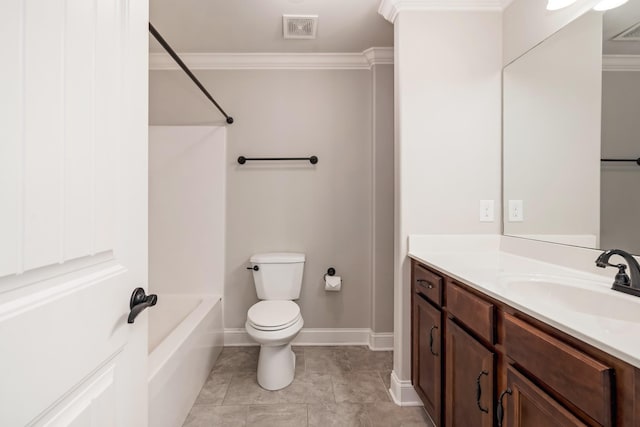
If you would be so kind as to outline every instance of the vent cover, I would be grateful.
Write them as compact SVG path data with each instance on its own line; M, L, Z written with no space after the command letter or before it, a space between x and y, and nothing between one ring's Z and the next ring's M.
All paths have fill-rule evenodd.
M318 19L318 15L283 15L283 33L285 39L315 39L317 30Z
M640 22L639 22L624 31L620 34L614 37L612 40L619 41L640 41Z

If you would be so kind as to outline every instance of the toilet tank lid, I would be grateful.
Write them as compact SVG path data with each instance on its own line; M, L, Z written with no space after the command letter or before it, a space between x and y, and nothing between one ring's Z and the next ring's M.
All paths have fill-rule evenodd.
M296 263L305 262L305 254L301 253L289 253L282 252L278 253L271 253L255 254L250 258L250 262L258 264L283 263Z

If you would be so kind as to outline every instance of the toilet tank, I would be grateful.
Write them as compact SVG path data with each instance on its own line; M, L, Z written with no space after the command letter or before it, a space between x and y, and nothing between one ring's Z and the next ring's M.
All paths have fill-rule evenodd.
M305 258L305 254L297 253L265 253L253 255L250 259L257 295L260 300L297 300L300 296Z

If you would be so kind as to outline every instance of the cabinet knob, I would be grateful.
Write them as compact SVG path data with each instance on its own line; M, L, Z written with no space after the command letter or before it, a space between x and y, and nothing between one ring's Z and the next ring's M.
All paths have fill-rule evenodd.
M421 279L417 279L417 282L423 286L425 286L429 289L433 289L433 284L429 283L427 280Z

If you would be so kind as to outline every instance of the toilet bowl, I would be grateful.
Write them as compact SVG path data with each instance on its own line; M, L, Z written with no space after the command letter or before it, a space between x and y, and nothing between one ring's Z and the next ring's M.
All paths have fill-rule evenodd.
M261 301L250 308L245 326L249 336L261 345L258 363L257 380L260 386L268 390L278 390L287 386L293 381L295 372L295 355L291 348L291 341L295 338L302 328L304 323L297 305L291 301Z

